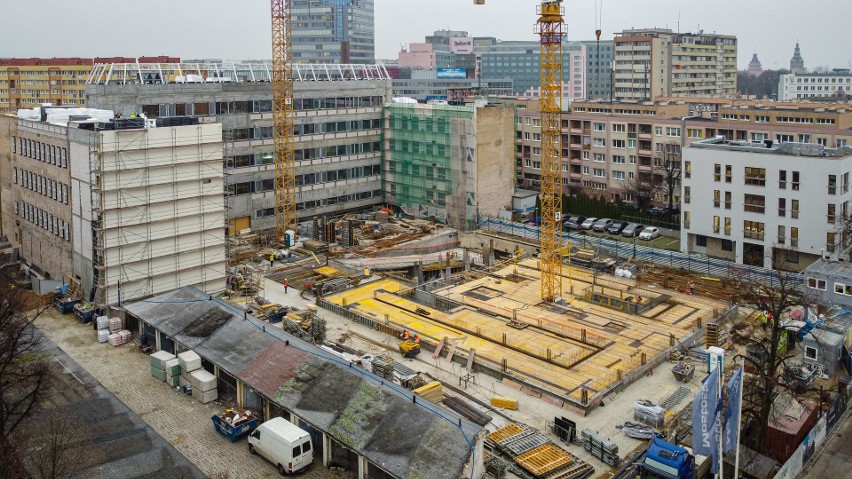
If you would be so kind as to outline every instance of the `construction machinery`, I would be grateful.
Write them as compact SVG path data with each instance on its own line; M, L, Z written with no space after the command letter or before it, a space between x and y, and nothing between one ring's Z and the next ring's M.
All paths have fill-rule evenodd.
M294 123L295 119L294 104L294 81L293 77L290 0L271 0L272 32L272 57L273 125L275 156L275 175L274 188L276 203L275 211L276 221L276 237L289 239L293 236L288 231L295 231L297 219L296 210L296 193L295 178L296 166L294 146Z
M409 358L417 356L420 352L421 348L420 344L410 339L402 340L399 344L399 348L400 352L404 357Z

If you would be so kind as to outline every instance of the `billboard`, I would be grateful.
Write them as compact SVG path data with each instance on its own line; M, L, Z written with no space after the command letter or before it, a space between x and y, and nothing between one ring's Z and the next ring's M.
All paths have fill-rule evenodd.
M470 37L450 37L449 41L450 43L450 52L457 54L468 54L473 53L473 39Z
M441 78L462 79L467 78L467 73L466 68L437 68L437 78Z

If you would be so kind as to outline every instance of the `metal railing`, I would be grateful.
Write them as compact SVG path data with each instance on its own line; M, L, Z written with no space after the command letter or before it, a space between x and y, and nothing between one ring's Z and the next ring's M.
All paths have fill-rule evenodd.
M803 285L803 275L799 273L782 272L756 266L744 265L696 253L687 253L659 249L639 244L621 242L608 238L566 232L561 233L563 240L570 240L573 246L580 248L592 248L600 255L653 263L672 268L684 269L695 273L717 278L736 277L752 282L768 283L773 287L779 287L779 275L783 276L788 284ZM480 218L479 227L483 230L506 234L537 241L539 241L539 227L493 218Z

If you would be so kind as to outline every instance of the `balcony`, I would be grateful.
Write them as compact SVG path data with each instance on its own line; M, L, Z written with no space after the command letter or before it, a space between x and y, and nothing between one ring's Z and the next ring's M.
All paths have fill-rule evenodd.
M763 241L765 236L764 232L760 231L746 230L743 233L744 238L756 239L757 240Z

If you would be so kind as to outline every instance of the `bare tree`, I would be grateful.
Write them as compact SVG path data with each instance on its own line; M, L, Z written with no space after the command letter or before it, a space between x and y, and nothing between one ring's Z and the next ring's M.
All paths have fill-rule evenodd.
M657 191L661 193L666 197L668 209L670 212L674 210L674 198L676 193L680 191L682 163L681 146L677 144L661 144L661 150L654 156L654 162L653 175L657 178L654 182Z
M67 407L46 410L27 421L27 435L22 435L21 457L33 477L44 479L61 479L70 478L88 466L92 455L91 450L89 429L79 414Z
M653 198L658 185L657 179L651 173L639 172L634 177L621 181L621 186L625 193L631 195L641 210L649 207Z
M42 351L43 335L32 323L46 308L31 301L26 292L16 287L6 275L1 275L0 280L0 439L6 439L38 405L46 395L49 389L49 357Z
M734 292L734 302L756 306L761 311L769 313L758 329L734 328L734 340L746 344L747 354L741 357L754 378L746 382L743 393L743 414L745 423L751 422L755 433L744 436L753 440L751 446L756 450L762 450L771 416L773 399L780 390L787 390L794 393L809 392L799 388L794 383L784 380L785 373L793 366L793 359L799 356L794 350L794 343L790 337L795 333L785 329L781 315L791 306L802 306L806 308L812 303L802 291L800 281L788 273L778 270L771 276L771 282L762 277L759 282L752 282L744 272L733 270L727 280Z

